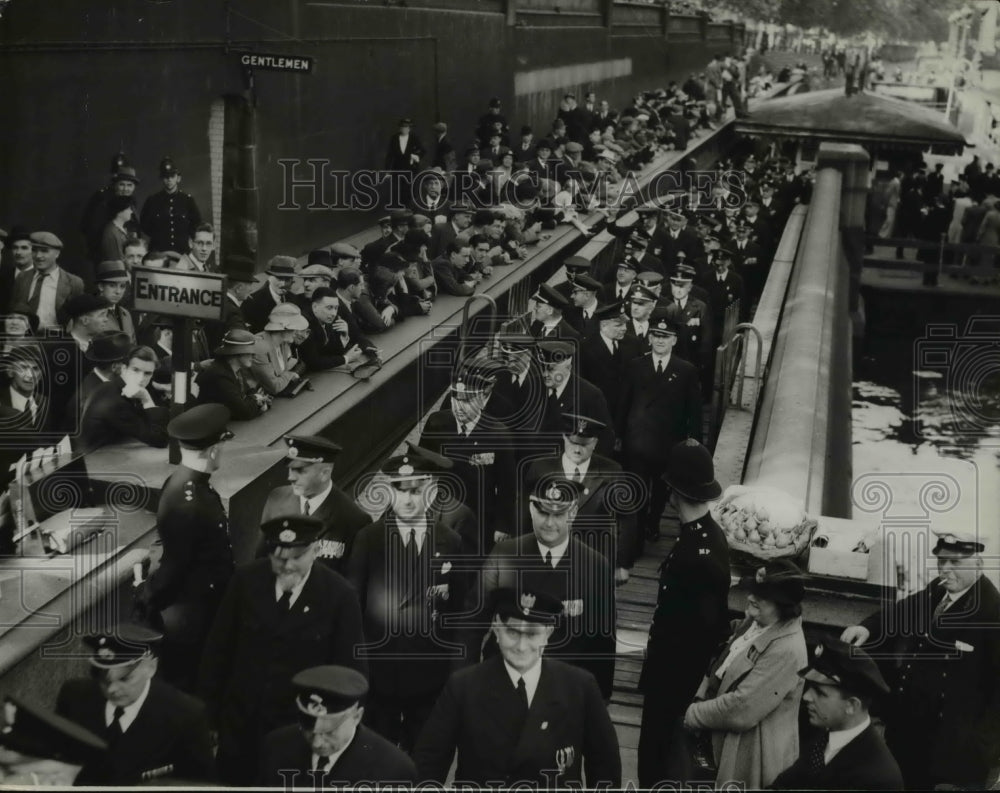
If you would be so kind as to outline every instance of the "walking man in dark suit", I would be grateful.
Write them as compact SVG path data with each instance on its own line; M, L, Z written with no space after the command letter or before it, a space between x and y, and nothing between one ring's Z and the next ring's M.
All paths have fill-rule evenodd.
M586 789L617 788L621 781L621 764L617 736L595 680L588 672L556 660L545 649L561 622L566 620L563 604L543 590L526 586L495 591L490 628L500 652L486 661L452 674L423 730L413 755L421 779L444 783L457 750L456 782L480 786L500 783L506 788L518 783L556 787L581 786L586 768Z
M578 338L579 334L564 318L563 313L570 305L569 300L553 287L543 282L531 299L534 304L533 316L529 331L532 336L537 339L553 338L574 339Z
M872 703L884 698L890 690L873 660L862 650L835 639L824 639L815 649L808 668L799 672L805 681L803 699L810 723L824 731L817 739L804 747L795 763L778 775L771 785L772 789L813 790L849 789L854 790L903 790L903 780L899 767L871 720L869 713Z
M316 542L317 558L335 571L344 574L353 543L359 530L371 523L371 517L351 498L332 481L336 458L343 450L340 445L319 436L286 435L285 440L289 484L276 488L268 495L260 519L262 525L281 515L303 514L321 519L325 525L324 537ZM257 553L258 558L267 555L268 547L262 532Z
M311 666L333 663L365 671L365 663L356 659L355 650L364 640L358 598L350 584L339 574L322 565L314 564L317 552L315 544L324 531L323 521L306 515L279 516L262 527L272 553L236 570L218 610L204 651L199 678L201 695L219 732L218 767L222 781L229 785L249 785L256 777L262 738L271 730L295 720L296 712L290 680L296 673Z
M438 487L437 478L452 468L446 457L426 457L412 445L406 454L388 459L381 467L391 488L392 504L385 514L358 533L348 564L348 578L361 600L366 643L359 653L369 661L371 692L364 721L376 732L410 752L454 665L461 660L462 648L455 638L448 617L462 607L465 595L461 568L462 538L428 513Z
M161 636L141 626L122 623L110 630L86 636L83 642L91 649L89 678L68 679L59 690L56 712L108 740L106 784L136 786L145 781L174 778L193 784L212 782L216 777L204 704L156 678L157 666L156 649Z
M666 489L661 479L670 449L685 438L701 439L701 397L697 369L672 352L677 338L677 328L668 317L666 309L658 308L652 313L649 331L651 349L648 354L635 358L627 364L617 419L625 469L634 473L646 482L648 497L648 508L639 513L639 540L641 544L643 532L652 537L659 536L659 524L667 499Z
M290 788L311 785L324 789L380 784L409 786L417 781L416 769L411 759L401 750L360 722L365 712L365 698L369 688L364 676L356 669L328 664L303 670L292 679L298 716L297 723L278 728L266 736L261 756L260 774L256 784L261 786Z
M412 121L408 118L403 118L399 120L398 132L390 137L385 162L385 171L398 171L415 172L425 151L418 137L412 133Z
M932 553L937 557L938 577L923 589L878 611L859 625L846 628L841 637L844 641L890 657L895 661L887 675L892 691L885 717L887 744L900 766L907 789L933 789L936 785L983 790L1000 753L1000 594L994 584L983 575L983 539L971 533L939 533Z
M622 303L613 303L599 308L594 314L600 326L598 332L583 341L580 346L580 368L582 377L597 387L604 396L612 417L617 413L626 364L633 358L641 354L641 347L637 338L627 335L628 318L622 311Z
M677 354L697 368L701 375L702 394L710 394L713 381L711 342L714 334L709 308L703 301L691 295L695 271L690 265L678 264L670 280L671 300L668 311L678 330Z

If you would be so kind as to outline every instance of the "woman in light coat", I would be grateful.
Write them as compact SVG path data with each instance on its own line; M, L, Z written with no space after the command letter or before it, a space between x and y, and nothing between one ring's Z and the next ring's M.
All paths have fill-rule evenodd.
M695 702L689 706L684 719L685 728L691 731L710 731L713 755L718 768L717 781L743 783L749 790L767 787L778 774L794 762L799 754L798 715L803 683L797 672L808 664L808 656L802 628L801 604L804 594L803 575L790 561L778 560L758 570L747 603L747 616L736 628L732 637L703 682Z
M257 335L257 345L253 358L251 369L254 378L267 393L273 396L279 395L299 380L304 370L304 365L295 358L292 348L297 331L309 330L309 323L294 303L281 303L271 310L265 329Z

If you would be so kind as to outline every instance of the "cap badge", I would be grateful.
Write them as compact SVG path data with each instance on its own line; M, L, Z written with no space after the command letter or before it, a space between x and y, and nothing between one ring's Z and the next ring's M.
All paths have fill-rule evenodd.
M413 466L408 464L405 464L400 466L398 473L403 476L409 476L413 474L415 470Z
M822 656L824 650L823 645L817 645L814 652L814 656L818 658Z
M293 459L297 457L299 453L298 449L294 445L290 445L287 454L288 457Z
M102 660L113 660L115 657L115 653L111 648L105 647L100 647L97 652L97 657Z
M295 541L297 536L295 532L290 529L286 529L279 534L279 540L284 543L289 543ZM283 525L287 525L286 521Z
M107 642L107 638L102 636L99 640L98 643L100 646L104 646Z
M461 381L457 381L454 386L454 390L459 393L464 393L466 389L465 384Z
M554 483L546 492L545 495L546 498L553 501L557 501L561 500L561 495L560 491Z
M305 705L305 709L308 714L312 716L322 716L327 715L328 711L321 696L315 693L311 693L309 696L309 700Z
M530 614L530 610L534 607L536 600L535 595L525 593L520 596L520 606L522 611L526 616Z
M577 434L583 435L586 431L588 427L588 422L585 420L578 420L577 425Z
M764 582L766 578L766 571L765 567L760 567L756 572L755 577L756 583L760 584Z

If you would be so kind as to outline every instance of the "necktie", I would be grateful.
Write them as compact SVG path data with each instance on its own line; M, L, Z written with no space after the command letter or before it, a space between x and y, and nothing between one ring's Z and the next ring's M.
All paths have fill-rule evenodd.
M950 603L951 599L950 594L946 593L944 596L934 609L932 617L936 621L942 614Z
M316 762L313 770L321 771L325 772L331 769L327 768L330 764L331 757L327 756L316 755Z
M113 716L111 721L107 728L107 732L109 737L109 741L113 742L118 739L123 735L123 729L120 722L121 718L124 714L124 710L121 706L114 708Z
M283 590L277 602L279 612L284 613L290 612L291 604L291 590Z
M545 562L548 567L553 567L552 555L551 551L547 551L545 555Z
M32 423L33 425L37 419L37 404L33 397L29 397L26 403L25 410L24 412L30 412Z
M311 508L308 500L303 500L303 514L307 516L311 514Z
M612 343L612 349L613 355L617 355L619 350L619 344L617 340L613 340Z
M529 710L529 704L525 681L523 677L519 677L517 685L517 693L521 708L522 715L526 717Z
M816 774L822 771L826 765L824 756L829 737L828 732L822 737L811 744L807 752L807 767L810 772Z
M32 285L28 300L28 306L31 310L31 312L37 314L40 301L41 284L45 277L45 275L41 273L36 273Z
M626 292L622 289L619 289L617 295L618 300L620 301L624 300Z
M657 374L661 374L663 373L663 369L662 360L658 360L657 362L656 369Z
M579 467L577 466L574 471L574 480L579 483L583 481L583 476Z
M590 319L590 314L589 310L584 310L583 313L583 317L586 322Z

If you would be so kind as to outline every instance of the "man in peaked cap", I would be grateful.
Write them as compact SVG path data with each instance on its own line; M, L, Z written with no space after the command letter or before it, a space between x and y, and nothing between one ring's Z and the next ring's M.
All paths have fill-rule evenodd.
M818 738L804 746L796 762L776 777L771 787L775 789L797 789L903 790L903 779L897 763L868 716L872 703L889 694L889 689L873 660L862 650L839 640L825 639L814 650L808 667L798 673L806 681L803 697L810 723L824 731Z
M625 240L625 252L634 258L637 272L653 272L665 275L666 269L660 256L659 249L653 250L651 240L640 234L633 234Z
M24 304L38 317L40 329L57 328L62 324L60 311L69 298L84 293L84 283L79 277L61 268L57 262L64 245L52 232L41 231L30 234L33 268L23 271L16 276L11 301L13 305Z
M884 717L886 742L900 766L907 789L929 789L939 784L974 789L983 788L1000 752L1000 593L983 572L984 539L974 533L939 532L932 552L937 558L938 577L925 588L901 600L888 604L857 626L847 627L840 638L895 661L881 667L892 690ZM892 624L912 626L904 635L890 633Z
M516 444L510 429L500 420L485 413L485 408L493 392L497 377L495 372L461 366L453 374L447 408L429 414L419 441L420 446L448 458L454 465L453 474L462 484L464 501L477 517L482 534L478 552L485 553L499 540L513 533L516 519L514 502L509 496L515 485L514 451Z
M668 315L673 321L678 331L677 354L698 368L702 378L703 393L710 394L714 373L712 369L713 358L711 344L714 335L709 308L705 302L693 296L692 292L695 269L688 265L678 264L670 281L671 300L667 307Z
M612 303L625 304L640 268L639 264L634 256L626 254L620 257L617 263L613 280L605 284L599 296L599 300L604 304Z
M313 666L336 663L366 672L366 664L355 655L364 640L358 597L349 583L338 572L314 563L325 526L319 518L302 515L277 516L261 526L271 555L238 568L230 582L217 613L202 657L199 689L219 730L218 766L222 780L229 785L252 785L258 770L262 738L272 730L297 719L291 680L296 673Z
M736 224L734 232L734 239L727 246L732 253L734 270L743 278L747 300L752 303L756 303L762 293L770 266L768 256L762 245L751 238L751 229L749 225L741 221Z
M635 339L640 352L646 352L649 348L649 339L650 317L657 304L658 297L657 293L641 284L635 283L630 290L626 305L626 312L628 319L626 326L626 338Z
M620 787L621 767L617 735L592 674L554 658L546 649L555 639L566 620L563 604L544 590L525 585L495 590L484 614L500 651L482 663L453 673L425 726L413 755L421 779L444 783L457 752L456 784L515 786L519 784L564 787L581 786L585 764L587 788Z
M732 270L733 252L728 248L720 247L714 254L710 263L710 270L696 281L709 295L708 303L712 317L712 326L713 336L710 348L716 349L723 341L727 310L731 306L739 302L739 315L735 318L736 322L746 321L748 308L744 294L744 280Z
M417 782L416 767L402 750L362 723L369 686L363 675L351 668L331 665L310 668L298 673L292 680L299 717L297 723L278 728L266 736L262 753L261 772L256 784L273 787L296 787L310 783L324 788L378 783L408 785Z
M683 732L683 717L713 656L729 633L728 593L730 582L728 545L724 534L709 513L708 502L717 499L723 490L715 478L712 456L698 441L689 439L670 446L661 468L664 483L671 489L671 505L679 512L680 536L660 568L657 602L652 621L639 687L645 696L640 730L638 770L641 787L651 787L660 779L688 779L689 759ZM683 655L676 652L676 647L684 647Z
M385 171L392 171L412 173L418 170L419 164L426 152L417 135L412 132L412 120L408 118L400 118L397 131L389 139L384 166Z
M643 344L633 335L628 334L629 319L623 312L623 303L615 302L599 307L595 314L598 330L580 344L579 364L581 376L600 390L604 397L612 417L617 413L621 394L621 387L627 362L643 353Z
M336 459L343 450L340 445L319 436L288 435L284 437L289 484L273 489L268 496L259 523L264 524L279 515L302 514L316 517L324 521L326 530L322 539L317 542L317 557L334 571L344 573L353 543L359 530L371 522L371 517L332 481ZM256 551L259 558L269 552L262 535Z
M160 161L159 174L164 188L146 199L140 215L140 228L150 239L151 248L159 250L174 250L184 254L189 252L189 241L194 235L194 230L201 222L201 214L193 197L189 194L179 189L182 177L180 172L171 158L166 157Z
M677 328L664 308L656 308L649 317L649 353L633 359L627 363L616 419L619 436L622 441L623 464L627 470L641 477L647 482L649 496L648 509L640 514L640 542L643 535L658 536L660 519L667 500L667 493L660 480L670 449L685 438L701 439L702 403L697 368L673 353L677 338Z
M615 587L613 570L607 557L589 548L572 529L585 485L566 477L560 472L544 475L534 482L528 496L531 531L497 544L482 567L482 593L470 598L469 609L481 608L482 604L473 600L501 588L520 586L550 595L564 604L564 616L551 641L547 655L561 657L593 674L605 700L611 696L615 659ZM474 648L482 635L472 631L469 637Z
M139 598L147 619L165 634L161 658L163 678L186 691L194 692L199 659L212 619L234 569L234 561L227 514L219 494L210 483L211 475L221 467L224 442L234 437L226 428L231 414L222 404L209 403L196 406L169 421L167 432L180 445L181 461L163 484L157 511L157 530L162 549L158 565L152 570Z
M565 319L578 333L584 340L598 330L598 321L595 315L599 306L598 296L602 288L601 283L586 273L581 273L576 278L570 295L571 305L565 313Z
M0 730L0 780L5 786L38 787L69 787L73 785L96 785L107 784L107 760L108 744L100 736L57 714L11 696L3 701L4 724Z
M616 585L626 583L634 562L636 548L634 507L614 495L632 490L639 497L639 488L629 486L628 479L617 462L595 453L599 437L606 428L603 422L583 415L565 413L561 415L563 448L561 454L533 461L525 473L523 493L533 493L540 478L564 476L583 486L571 532L590 548L600 553L614 564ZM527 503L522 508L527 511Z
M591 268L591 262L586 258L579 256L569 256L564 260L563 265L565 269L566 280L558 284L554 287L557 292L569 302L574 286L576 277L581 274L589 273Z
M569 300L561 293L546 283L542 283L531 299L534 304L532 323L529 327L529 332L535 339L551 338L576 339L580 337L576 331L563 317L563 313L569 306Z
M90 649L90 676L68 680L59 689L56 712L104 738L109 743L107 784L135 786L147 780L175 777L185 780L211 782L216 776L204 704L157 677L159 634L140 625L121 623L107 630L86 636L83 643Z
M461 654L451 622L464 603L467 577L462 571L463 542L459 534L443 524L431 510L437 499L440 478L453 467L447 458L412 447L405 454L392 457L380 466L389 483L391 503L383 515L358 533L348 564L348 577L360 599L367 645L360 653L369 663L371 694L365 717L367 725L409 753L443 686Z

